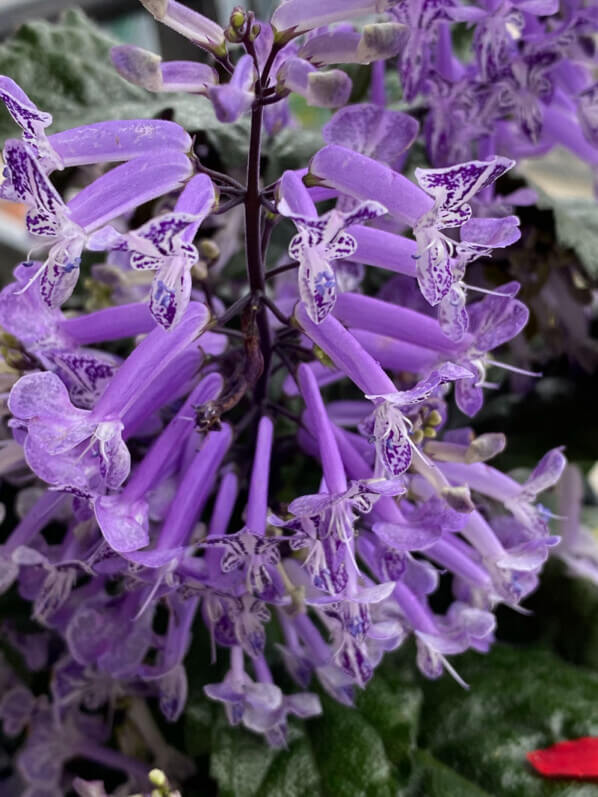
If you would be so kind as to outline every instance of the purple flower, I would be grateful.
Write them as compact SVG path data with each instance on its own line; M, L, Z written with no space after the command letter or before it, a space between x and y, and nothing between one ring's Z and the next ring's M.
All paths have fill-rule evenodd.
M41 275L41 295L50 307L57 307L69 298L78 279L80 258L90 234L108 221L140 203L176 186L189 174L190 164L186 156L172 151L159 161L152 159L136 159L117 167L98 179L65 205L26 145L16 141L8 141L4 150L5 163L10 175L12 189L19 200L30 206L26 219L28 231L41 238L41 245L49 247L47 258L28 284Z
M430 304L436 305L448 294L456 279L451 266L451 257L455 251L455 242L440 231L446 228L461 227L471 219L472 211L469 202L478 192L491 184L514 165L513 161L499 157L487 162L476 161L440 169L416 169L415 175L419 184L434 201L434 207L418 220L413 230L418 245L417 276L421 291Z
M218 56L224 55L226 51L226 45L223 28L214 21L174 0L141 0L142 4L156 19L192 41L196 45Z
M126 234L121 234L111 227L106 227L90 238L88 245L90 249L111 249L130 252L130 266L139 271L152 270L157 272L152 285L150 304L151 313L159 324L168 329L178 324L187 308L191 293L191 269L198 259L198 253L192 242L198 228L214 206L215 194L212 182L206 175L198 175L189 182L180 196L174 211L151 220L138 229Z
M401 476L409 467L412 459L413 443L410 438L408 428L409 421L403 412L420 404L432 396L439 386L448 382L471 377L471 372L462 367L447 363L431 373L413 388L409 390L385 394L369 395L365 397L377 403L373 415L373 426L372 433L376 448L377 461L382 469L393 477Z
M216 85L218 81L218 74L213 68L205 64L188 61L174 61L162 63L161 57L134 45L121 45L111 48L111 59L115 67L121 76L132 83L154 92L176 92L183 91L196 94L207 94L209 88Z
M525 305L514 298L519 289L518 283L509 283L500 287L496 293L488 296L468 307L470 343L466 344L462 353L458 359L476 376L460 380L455 387L455 399L460 409L469 416L475 415L481 408L483 401L482 385L485 381L486 364L488 360L487 353L515 337L526 326L529 316L529 311Z
M10 77L0 76L0 99L18 126L22 129L24 142L29 145L46 169L62 168L62 162L49 143L45 130L52 122L52 117L49 113L39 110L26 94ZM2 186L3 196L6 189Z
M26 375L14 386L9 399L9 407L15 418L13 422L17 430L26 429L24 445L25 455L30 466L46 481L60 489L70 488L85 495L110 487L118 487L128 475L130 464L129 452L122 438L123 423L119 420L94 418L92 411L79 409L73 406L63 383L54 373L46 372Z
M235 67L229 83L222 85L213 85L208 88L208 95L213 104L216 115L219 121L227 123L235 122L243 113L250 109L255 98L253 87L256 77L254 63L250 55L245 55L240 58Z
M299 232L292 240L289 246L289 256L294 260L299 262L299 293L309 316L314 323L320 324L332 310L336 300L336 280L331 261L350 257L356 251L357 245L355 239L345 231L346 227L363 223L385 214L387 210L377 202L365 202L346 214L335 209L320 217L309 217L292 212L285 198L285 193L295 187L294 175L289 173L283 177L281 188L282 197L278 207L282 214L292 219Z
M285 38L303 33L309 30L371 13L381 13L393 6L396 0L333 0L324 8L315 0L285 0L275 11L271 19L272 25L278 32L286 34Z
M374 104L359 104L340 109L322 129L324 140L328 143L342 146L387 164L392 168L396 168L400 163L401 157L414 141L418 131L418 123L414 118L398 111L390 111Z
M581 516L583 493L583 478L578 468L569 464L565 469L560 479L557 487L558 509L560 517L559 528L561 535L561 541L555 550L555 554L564 561L572 574L589 580L598 584L598 541L595 533L592 529L585 525Z
M401 54L399 64L403 90L408 101L413 100L421 88L430 66L430 57L437 34L437 22L451 18L451 13L456 4L454 0L399 0L392 12L395 17L406 26L408 33L406 44Z

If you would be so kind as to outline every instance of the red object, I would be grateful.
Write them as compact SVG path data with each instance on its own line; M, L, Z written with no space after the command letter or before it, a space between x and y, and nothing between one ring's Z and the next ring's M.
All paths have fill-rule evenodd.
M560 742L548 748L534 751L527 753L527 759L538 772L545 776L559 778L598 779L598 738L590 737L585 737L574 740Z

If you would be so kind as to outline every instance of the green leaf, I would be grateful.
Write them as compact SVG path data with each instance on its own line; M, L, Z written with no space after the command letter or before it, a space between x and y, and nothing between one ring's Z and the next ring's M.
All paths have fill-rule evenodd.
M425 689L420 745L428 749L435 758L490 794L504 797L598 797L598 786L546 780L534 773L525 758L526 752L548 746L560 740L598 734L598 712L596 701L598 693L598 673L571 666L546 650L509 647L499 644L487 655L469 654L460 658L458 665L459 672L471 686L468 692L446 679L429 683ZM425 791L425 795L468 794L454 789L443 791ZM441 772L436 772L435 779L442 778Z
M14 79L40 108L52 113L54 122L49 132L56 132L83 124L112 119L145 118L154 116L167 109L172 109L176 120L188 129L212 131L219 127L209 102L204 98L189 95L155 94L133 85L121 78L113 67L109 57L110 49L119 42L96 26L81 11L71 10L64 13L59 22L54 24L43 21L35 21L22 25L14 35L0 45L0 72ZM0 141L16 134L18 130L3 108L0 117Z
M186 716L187 753L200 756L206 750L206 734L210 734L211 755L210 774L217 782L222 797L375 797L395 797L400 788L407 786L411 773L411 758L415 745L422 692L403 671L389 669L389 674L379 674L363 693L359 693L354 710L343 706L323 696L323 716L301 724L291 724L288 749L279 751L268 748L263 739L238 728L229 728L219 708L214 723L200 700L198 706L192 701Z
M592 277L598 278L598 204L594 199L579 197L560 197L549 194L537 185L533 180L529 180L538 194L538 208L552 210L554 218L556 238L562 246L573 250Z
M460 775L453 769L434 758L428 751L418 750L415 755L414 773L408 789L405 793L405 797L417 797L421 795L428 797L453 797L457 795L461 797L493 797L489 793L481 789L476 785Z
M598 277L598 206L595 200L579 199L561 199L554 202L553 209L555 220L557 238L561 244L574 250L592 277Z

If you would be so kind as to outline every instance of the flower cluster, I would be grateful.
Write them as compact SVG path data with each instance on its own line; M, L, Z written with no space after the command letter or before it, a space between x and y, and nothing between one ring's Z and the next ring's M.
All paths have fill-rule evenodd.
M448 657L469 649L485 652L493 642L496 605L518 606L536 586L541 567L558 539L537 496L557 483L566 464L561 448L548 451L523 483L486 464L506 447L501 432L478 435L455 422L450 393L462 414L473 417L483 405L487 369L500 366L492 352L518 335L529 318L514 281L493 289L466 283L467 265L517 241L521 232L502 178L519 158L561 143L596 165L596 90L586 64L597 15L573 1L529 0L461 4L455 0L285 0L266 23L237 7L226 29L174 0L141 0L154 17L209 53L212 63L168 62L129 44L113 48L112 60L120 75L149 90L201 94L223 124L251 114L246 180L207 167L193 138L174 121L116 120L48 134L52 120L8 77L0 78L0 98L23 134L5 143L2 198L26 204L33 249L0 294L6 404L0 475L21 489L13 512L19 518L0 548L0 589L16 586L44 631L13 643L52 672L50 696L34 696L6 663L0 673L7 685L0 707L5 733L17 737L28 726L14 777L26 795L62 795L69 776L62 767L77 755L120 770L139 785L146 766L108 747L115 699L129 697L134 718L151 697L170 722L181 716L187 696L186 654L199 623L209 631L213 657L228 664L223 680L202 685L206 695L224 705L229 721L264 735L273 746L285 745L288 716L310 717L322 711L314 684L349 706L385 654L413 637L422 674L437 679L445 669L463 683ZM261 138L296 123L288 99L293 92L315 107L337 109L323 129L323 145L304 169L285 172L265 188L260 173ZM422 99L418 113L431 167L401 173L420 128L415 116L385 107L385 67L397 57L405 100ZM276 470L289 451L320 463L313 489L297 483L290 503L279 498ZM76 310L79 274L96 252L106 253L91 273L111 291L110 305L85 313ZM342 64L371 64L371 103L348 105L352 82ZM451 26L473 27L474 61L462 64L451 44ZM583 569L598 561L588 539L571 534L566 560ZM67 177L85 165L94 181L62 196L54 184L57 171ZM442 573L451 582L452 602L444 613L431 606ZM289 257L272 262L268 243L274 231L285 238ZM244 281L228 275L228 262L240 249L247 267ZM274 679L283 665L298 689L285 694ZM180 778L186 762L163 759L156 764ZM342 382L345 397L327 401L328 386ZM275 625L280 642L273 651L267 637Z

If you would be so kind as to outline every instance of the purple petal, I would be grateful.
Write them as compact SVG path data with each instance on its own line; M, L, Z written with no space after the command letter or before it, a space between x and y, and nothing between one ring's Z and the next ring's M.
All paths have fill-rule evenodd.
M3 153L4 162L8 172L12 188L17 198L28 205L32 205L45 216L48 221L55 218L56 214L64 209L64 204L58 193L35 159L30 149L20 141L8 140L5 145ZM53 230L49 230L48 234L52 234ZM36 234L44 234L40 232Z
M234 72L228 84L208 87L208 95L212 102L217 117L220 122L229 123L236 121L242 114L250 108L254 101L255 97L253 86L255 79L255 69L252 57L246 54L240 58L235 67Z
M433 528L427 529L416 526L395 523L381 522L377 522L372 527L374 532L384 544L393 549L399 551L421 550L429 547L440 539L442 532L441 528Z
M483 393L482 389L476 385L478 379L463 379L458 381L455 387L455 398L457 405L462 412L472 418L483 407Z
M389 111L380 106L371 104L359 104L340 109L324 127L322 131L324 139L328 144L337 144L387 164L392 168L397 165L400 157L411 145L417 135L419 125L416 120L404 113L396 111Z
M58 308L71 297L78 281L81 245L77 245L75 249L76 254L72 254L65 248L50 257L46 263L46 267L41 273L39 286L40 294L47 306L52 309Z
M514 166L515 162L500 156L496 156L490 161L473 161L439 169L415 169L415 176L420 186L436 200L440 202L442 208L451 209L457 208L465 203L484 188L490 185L497 179Z
M490 351L515 337L526 326L529 316L529 311L525 304L511 297L514 289L519 287L517 283L509 283L498 288L497 293L505 295L489 295L479 302L470 305L468 309L470 332L475 338L476 349L481 352Z
M108 643L106 636L106 620L99 611L91 608L82 607L77 610L66 628L65 637L71 654L78 663L83 665L94 664L107 647Z
M327 261L316 252L312 250L303 251L303 258L300 264L298 279L300 295L310 318L314 323L319 324L327 317L334 307L336 300L336 281L334 272Z
M297 172L291 171L285 171L280 180L277 189L278 201L277 206L278 210L282 215L296 219L302 218L303 219L316 220L318 216L315 205L311 198L308 190Z
M172 150L165 150L159 158L146 156L133 159L112 169L81 190L68 204L73 220L89 232L99 227L120 215L152 199L175 190L192 174L192 162L182 153Z
M150 303L150 310L157 323L166 329L171 329L181 320L188 306L191 294L192 284L191 276L188 270L183 270L169 285L158 274L152 284Z
M519 219L515 216L509 216L502 218L479 218L471 219L461 227L461 240L474 243L486 249L500 248L508 246L520 239Z
M191 149L191 139L182 127L174 122L163 120L140 119L142 120L122 120L101 122L73 128L49 137L49 142L61 158L66 166L74 166L99 163L127 161L142 156L153 155L156 159L160 158L165 150L175 150L185 153Z
M381 440L377 440L377 449L388 472L395 476L400 476L410 467L412 456L412 449L408 436L403 433L397 426L393 426L384 436Z
M418 254L416 262L416 269L418 284L425 299L433 306L437 305L449 292L455 280L451 267L450 259L446 244L442 239L434 238L430 241L426 238L423 243L423 250Z
M149 541L148 505L144 500L129 505L118 496L105 496L97 499L94 503L94 508L96 519L104 537L112 549L122 553L136 551L148 545Z
M326 257L331 260L348 258L355 254L357 247L357 243L354 237L347 232L341 230L334 238L330 244L326 245Z
M563 448L555 448L545 454L525 482L523 486L523 493L532 500L541 492L554 486L559 480L567 464L566 458L562 452Z
M188 690L188 684L185 670L182 665L178 665L159 679L159 706L162 713L169 722L176 722L182 714L187 700Z
M66 387L60 379L54 374L46 372L25 375L14 384L8 399L8 407L11 413L16 417L24 420L28 420L45 414L50 410L57 414L63 413L68 414L71 409L71 404Z
M25 140L34 144L40 138L45 137L44 129L52 123L52 116L48 113L39 110L20 87L10 78L5 76L0 76L0 99L16 123L23 131Z
M446 296L441 300L438 311L438 320L443 332L453 341L458 342L462 340L468 329L469 323L469 317L465 307L466 303L466 299L465 292L459 284L454 284L451 288Z
M310 517L319 515L329 509L334 502L334 497L327 493L303 496L295 499L289 504L289 510L295 517Z

